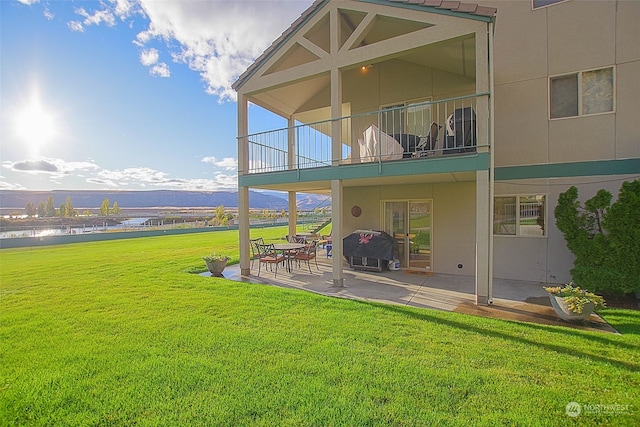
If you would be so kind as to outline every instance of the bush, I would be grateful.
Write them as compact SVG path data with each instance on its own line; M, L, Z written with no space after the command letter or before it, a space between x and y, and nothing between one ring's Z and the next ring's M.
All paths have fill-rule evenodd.
M612 294L624 294L640 290L640 180L623 183L616 202L611 204L612 194L605 190L599 190L595 196L585 202L584 207L580 206L577 188L573 186L559 196L558 203L554 211L557 227L563 233L569 249L575 256L574 268L570 271L574 281L597 292Z

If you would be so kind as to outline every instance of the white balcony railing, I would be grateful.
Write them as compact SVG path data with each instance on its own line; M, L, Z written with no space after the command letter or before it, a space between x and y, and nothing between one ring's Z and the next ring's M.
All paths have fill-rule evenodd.
M248 173L261 173L322 167L341 164L376 162L446 155L476 151L478 144L477 120L476 115L478 100L489 95L487 93L436 101L394 106L377 111L343 117L248 135L246 139L241 136L240 141L247 141L249 165ZM340 128L341 146L340 158L332 158L332 132ZM340 126L333 126L337 120Z

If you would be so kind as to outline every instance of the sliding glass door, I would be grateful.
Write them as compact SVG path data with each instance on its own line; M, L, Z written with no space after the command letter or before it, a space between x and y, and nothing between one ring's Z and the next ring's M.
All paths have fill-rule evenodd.
M431 235L432 229L431 200L407 200L405 201L384 201L383 220L385 231L396 239L397 245L397 256L400 262L400 268L431 270Z

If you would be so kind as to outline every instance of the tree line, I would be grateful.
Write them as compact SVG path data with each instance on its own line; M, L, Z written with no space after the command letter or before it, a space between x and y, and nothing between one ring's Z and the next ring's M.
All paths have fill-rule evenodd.
M57 208L55 207L53 197L49 196L44 202L40 202L37 206L30 202L25 205L25 212L28 217L33 217L37 216L41 218L64 217L75 217L79 215L78 210L74 208L70 196L67 197L65 203L60 204ZM104 199L100 206L99 213L101 216L118 215L121 211L116 200L111 207L109 199ZM87 216L92 214L90 211L86 210L82 214Z

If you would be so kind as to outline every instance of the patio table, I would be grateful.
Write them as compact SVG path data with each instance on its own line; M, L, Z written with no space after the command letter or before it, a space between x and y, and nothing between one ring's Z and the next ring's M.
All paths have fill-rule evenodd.
M291 273L291 253L304 248L306 244L302 243L277 243L273 245L273 246L276 251L281 251L285 257L286 261L287 261L286 266L287 271Z

